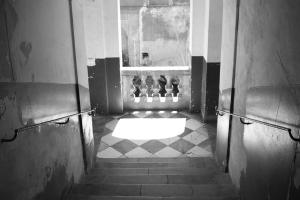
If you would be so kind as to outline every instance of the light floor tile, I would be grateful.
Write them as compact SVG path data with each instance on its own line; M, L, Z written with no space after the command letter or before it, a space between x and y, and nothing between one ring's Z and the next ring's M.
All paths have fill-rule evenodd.
M192 143L196 145L197 145L206 140L207 138L208 140L208 136L205 136L195 131L193 131L193 132L189 134L184 137L183 138L183 139Z
M110 146L105 143L101 141L98 149L98 152L104 151L105 149L110 148L108 147Z
M163 139L160 139L159 141L167 145L169 145L179 140L181 138L177 136L175 137Z
M118 157L122 156L122 154L114 149L110 147L108 148L103 151L97 153L97 157L100 158L120 158Z
M195 130L199 128L204 125L204 124L194 119L190 119L186 121L186 127L194 131Z
M178 157L183 154L170 147L165 147L165 148L161 150L154 154L157 155L159 157Z
M125 154L125 156L129 157L130 158L143 158L150 157L152 154L140 147L138 147Z
M113 131L118 122L118 119L115 119L105 124L105 127L111 130L112 131Z
M206 150L197 146L195 146L186 153L189 157L211 157L214 155L210 152L209 152Z
M150 140L129 140L132 142L139 146L140 146L145 143L149 141Z
M112 133L108 134L101 138L101 141L109 145L110 146L111 146L123 140L124 139L122 139L112 136Z

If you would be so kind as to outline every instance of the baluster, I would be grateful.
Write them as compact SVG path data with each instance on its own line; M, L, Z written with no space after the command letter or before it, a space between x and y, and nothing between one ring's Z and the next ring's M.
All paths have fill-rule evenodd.
M164 75L160 75L160 78L158 79L159 87L160 88L158 93L159 93L160 100L161 102L165 102L166 100L166 94L167 92L165 86L166 88L167 81L166 77Z
M141 90L140 88L142 83L141 78L137 75L133 78L132 82L134 89L133 93L134 97L134 101L135 103L139 103L140 101Z
M147 92L146 90L147 102L151 103L149 102L153 102L153 92L154 94L153 87L154 81L151 75L147 76L147 77L145 81L146 83Z
M179 89L178 89L180 81L178 77L176 77L178 76L174 77L171 79L172 89L172 94L173 102L178 102L178 99Z

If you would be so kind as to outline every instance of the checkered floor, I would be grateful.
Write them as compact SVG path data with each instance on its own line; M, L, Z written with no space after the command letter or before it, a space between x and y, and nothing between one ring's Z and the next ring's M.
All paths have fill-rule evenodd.
M94 131L96 136L100 142L97 154L97 157L102 158L134 158L157 157L212 157L215 149L215 142L216 130L214 126L202 123L198 117L182 112L177 113L175 112L162 111L158 112L155 111L151 112L135 111L137 112L127 113L121 116L107 116L103 117L99 116L94 119ZM111 135L120 118L186 118L185 132L178 136L170 138L157 140L132 140L116 138Z

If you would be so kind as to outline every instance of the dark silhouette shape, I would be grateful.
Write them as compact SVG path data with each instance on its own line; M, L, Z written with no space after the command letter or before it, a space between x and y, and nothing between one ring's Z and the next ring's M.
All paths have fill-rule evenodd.
M173 96L176 97L178 96L179 91L178 87L180 82L179 78L177 76L171 79L172 89Z
M165 96L167 92L165 88L166 84L167 84L167 80L165 76L164 75L160 75L160 79L159 77L158 81L160 88L160 89L158 93L159 93L161 97L165 97Z
M150 75L149 74L146 78L145 83L146 81L147 92L147 96L149 97L153 96L153 88L154 80L152 76Z
M135 96L135 97L139 97L141 94L141 89L140 91L141 84L142 82L140 77L136 75L136 77L135 75L132 81L133 85L135 89L133 93Z

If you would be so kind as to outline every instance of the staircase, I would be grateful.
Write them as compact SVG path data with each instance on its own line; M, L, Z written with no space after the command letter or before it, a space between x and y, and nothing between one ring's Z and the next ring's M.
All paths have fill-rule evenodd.
M74 186L68 199L71 200L235 200L239 199L237 193L234 188L228 175L221 172L217 167L213 158L207 157L202 157L198 158L129 158L107 159L97 159L96 166L85 178L80 184Z

